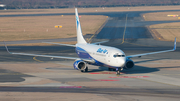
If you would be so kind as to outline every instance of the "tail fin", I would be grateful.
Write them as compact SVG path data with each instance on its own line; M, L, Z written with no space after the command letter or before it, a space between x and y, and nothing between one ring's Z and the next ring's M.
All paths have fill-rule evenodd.
M77 43L87 43L84 38L82 34L81 26L80 23L78 13L77 8L75 8L75 12L76 20L76 24L77 38Z

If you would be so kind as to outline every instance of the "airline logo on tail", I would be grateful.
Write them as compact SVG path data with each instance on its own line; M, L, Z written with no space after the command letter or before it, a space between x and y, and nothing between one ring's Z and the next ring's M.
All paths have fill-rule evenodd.
M174 49L173 49L175 52L176 48L176 39L175 37L174 45Z
M79 25L79 21L78 16L76 16L77 28L78 30Z

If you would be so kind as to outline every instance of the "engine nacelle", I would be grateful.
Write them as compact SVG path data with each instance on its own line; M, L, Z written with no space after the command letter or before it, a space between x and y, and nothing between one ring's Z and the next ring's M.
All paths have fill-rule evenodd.
M81 60L76 60L78 61L75 61L73 65L75 69L80 70L81 70L81 71L86 69L87 67L86 68L86 63L85 62Z
M132 69L134 67L134 63L131 59L127 59L126 62L125 67L123 68L128 69Z

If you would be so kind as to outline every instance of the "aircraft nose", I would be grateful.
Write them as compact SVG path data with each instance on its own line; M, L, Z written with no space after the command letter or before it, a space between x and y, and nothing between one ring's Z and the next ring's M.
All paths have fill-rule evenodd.
M120 61L120 67L124 67L126 62L126 59L124 58L123 57Z

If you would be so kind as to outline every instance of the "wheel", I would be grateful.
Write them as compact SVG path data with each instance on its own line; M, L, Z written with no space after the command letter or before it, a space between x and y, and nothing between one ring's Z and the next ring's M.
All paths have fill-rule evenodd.
M120 70L121 72L122 68L116 68L116 74L119 75L120 75Z
M120 75L120 71L119 70L115 73L118 75Z
M113 71L116 71L116 69L113 69Z
M109 71L112 71L112 68L108 68Z
M85 72L88 72L88 67L86 67Z

